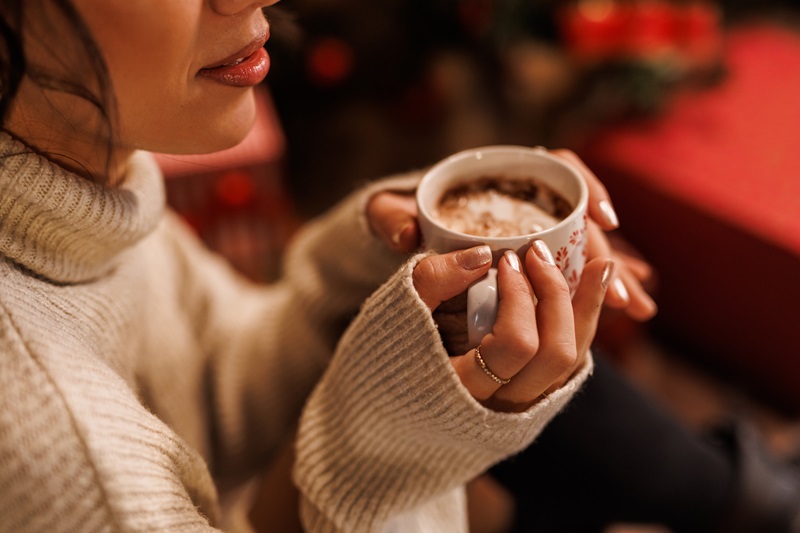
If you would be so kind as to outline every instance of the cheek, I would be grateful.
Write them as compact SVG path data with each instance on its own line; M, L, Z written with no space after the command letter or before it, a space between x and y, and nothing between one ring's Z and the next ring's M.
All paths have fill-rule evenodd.
M208 35L211 30L203 27L201 11L163 13L171 5L175 11L186 10L187 3L174 0L158 0L158 5L151 10L137 8L138 3L118 0L103 0L101 9L111 10L115 4L113 18L109 12L102 14L103 19L125 20L126 24L94 19L92 25L108 66L117 104L116 131L118 141L125 147L172 153L196 153L220 150L234 145L246 135L255 118L253 91L217 86L195 76L201 65L198 35ZM161 13L156 18L150 13Z
M116 102L116 112L113 117L116 136L127 146L137 146L142 141L153 137L156 130L173 127L175 119L185 114L185 109L191 105L194 73L201 16L202 3L195 0L139 0L132 2L125 0L77 0L76 4L81 6L82 13L105 60Z
M169 124L173 117L186 107L189 99L189 85L185 71L179 68L179 64L171 60L166 54L151 56L141 54L128 57L119 63L120 67L113 69L111 75L117 106L118 132L123 138L132 136L150 121L163 125Z
M143 120L150 114L157 114L171 108L181 108L190 97L190 71L192 67L193 51L192 47L181 42L158 40L139 39L135 45L121 47L116 43L106 55L112 83L117 102L120 124L123 131L132 125Z

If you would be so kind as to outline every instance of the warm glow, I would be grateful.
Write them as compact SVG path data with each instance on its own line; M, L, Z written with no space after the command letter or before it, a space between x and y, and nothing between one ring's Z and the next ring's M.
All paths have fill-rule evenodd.
M610 16L614 8L614 0L580 0L577 7L582 16L589 20L597 22L603 21Z

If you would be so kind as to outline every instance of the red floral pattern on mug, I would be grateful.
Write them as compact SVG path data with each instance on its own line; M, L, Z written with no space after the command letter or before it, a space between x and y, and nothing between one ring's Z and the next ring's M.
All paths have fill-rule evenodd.
M577 271L578 270L572 270L572 271L568 278L567 279L568 284L571 289L577 285L579 281L579 277Z
M566 271L569 267L569 255L567 247L562 247L557 250L554 258L558 267L563 271Z
M588 229L588 217L584 216L580 222L580 226L571 232L568 240L569 244L558 249L554 256L557 265L561 270L567 282L571 292L573 293L577 287L580 280L580 271L588 258L588 250L584 243ZM573 258L572 256L576 253L576 249L580 249L580 255Z

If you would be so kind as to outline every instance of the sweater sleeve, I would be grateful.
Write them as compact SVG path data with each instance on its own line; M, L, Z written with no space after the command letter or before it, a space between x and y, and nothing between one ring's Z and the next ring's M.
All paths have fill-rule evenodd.
M485 471L489 466L526 447L574 394L591 370L591 361L561 388L520 414L498 413L482 407L461 384L444 349L432 317L412 286L411 274L420 257L409 262L366 302L365 306L342 339L332 363L307 404L301 422L297 444L296 481L301 491L303 520L310 531L372 532L381 530L401 515L424 511L425 505Z
M290 429L295 427L303 404L329 362L337 341L365 299L408 259L407 255L393 253L371 233L363 213L367 200L378 190L412 190L419 176L412 174L378 182L354 194L324 216L306 225L287 251L282 277L274 284L260 287L233 274L226 262L208 253L194 238L190 238L182 224L168 224L172 244L184 258L185 269L178 273L186 309L192 314L199 341L208 358L208 418L211 424L210 462L215 476L242 477L263 465Z

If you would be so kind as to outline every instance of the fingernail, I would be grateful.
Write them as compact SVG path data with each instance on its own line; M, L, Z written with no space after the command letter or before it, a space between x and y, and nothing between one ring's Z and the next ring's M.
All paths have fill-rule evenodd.
M627 290L624 284L620 278L615 278L613 284L614 290L616 291L620 298L626 302L630 302L630 298Z
M472 270L480 268L492 262L492 253L489 246L484 245L460 251L456 255L456 260L459 266L468 270Z
M507 261L513 270L517 272L521 272L521 265L520 260L517 254L510 250L504 251L504 256Z
M403 235L412 225L413 223L407 222L392 236L391 240L393 244L398 245L400 244Z
M611 203L607 200L603 200L598 203L598 206L606 223L611 226L615 228L619 227L619 222L618 217Z
M532 242L534 251L539 258L543 261L555 267L555 261L551 252L548 246L542 240L536 240Z
M615 264L613 260L608 260L605 265L601 275L601 284L603 289L607 289L610 281L613 275L615 268Z

